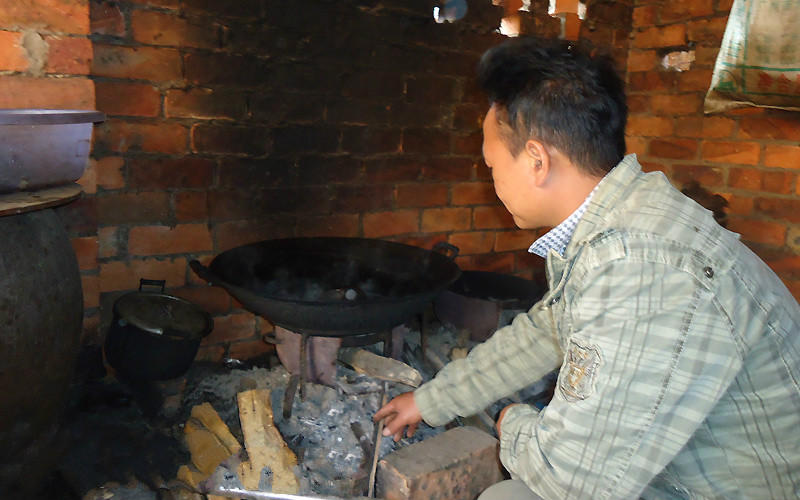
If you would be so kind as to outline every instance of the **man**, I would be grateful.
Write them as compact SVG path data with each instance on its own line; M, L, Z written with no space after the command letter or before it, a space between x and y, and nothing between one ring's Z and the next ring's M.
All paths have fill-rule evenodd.
M530 248L546 258L549 290L538 304L470 352L469 357L449 363L435 378L412 393L401 394L376 413L375 420L386 419L385 435L412 435L421 419L436 427L459 415L467 416L559 369L555 395L542 411L527 405L513 405L502 410L497 423L501 444L500 459L514 480L491 487L480 498L612 499L643 498L799 498L800 481L800 307L773 272L731 233L716 224L710 213L672 187L662 173L643 173L634 155L624 156L626 109L623 84L607 59L595 57L567 42L521 38L489 50L479 65L479 80L492 104L485 118L483 152L498 195L520 228L554 227Z

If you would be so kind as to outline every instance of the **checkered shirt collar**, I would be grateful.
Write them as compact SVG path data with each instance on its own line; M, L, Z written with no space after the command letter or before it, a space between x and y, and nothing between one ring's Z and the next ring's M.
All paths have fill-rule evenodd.
M578 223L586 211L593 196L602 182L602 180L591 192L584 201L568 218L539 238L529 247L528 251L546 259L546 257L550 249L554 250L562 257Z

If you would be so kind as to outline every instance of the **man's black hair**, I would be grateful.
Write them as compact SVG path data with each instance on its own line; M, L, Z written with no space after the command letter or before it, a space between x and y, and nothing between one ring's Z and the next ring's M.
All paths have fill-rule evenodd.
M487 50L478 64L478 84L488 95L490 104L497 106L499 119L509 127L505 139L511 153L516 157L529 139L536 139L561 151L579 168L590 174L603 175L612 169L624 157L627 108L623 81L615 70L612 59L604 55L592 55L588 49L570 41L519 37Z

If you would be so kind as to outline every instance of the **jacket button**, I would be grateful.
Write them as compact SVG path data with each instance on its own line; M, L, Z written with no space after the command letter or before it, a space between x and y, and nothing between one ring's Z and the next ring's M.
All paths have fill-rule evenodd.
M549 305L554 305L559 301L560 297L557 296L552 298L551 299L549 302Z
M703 270L704 274L709 278L712 278L714 275L714 270L710 267L705 267Z

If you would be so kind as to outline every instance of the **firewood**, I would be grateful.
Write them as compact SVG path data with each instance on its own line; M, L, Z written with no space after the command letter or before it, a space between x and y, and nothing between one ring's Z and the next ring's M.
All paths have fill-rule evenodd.
M353 368L356 372L378 378L384 380L399 382L412 387L418 387L422 381L422 377L420 373L410 366L398 360L382 356L360 348L340 348L338 356L339 360Z
M256 389L237 393L239 413L247 453L249 460L240 464L238 468L238 474L245 488L251 490L258 490L265 487L261 482L263 468L268 467L272 475L271 492L295 495L299 490L299 483L292 469L297 465L297 458L284 441L274 422L269 390Z
M218 465L231 456L240 452L242 446L231 433L229 429L209 403L204 403L194 407L184 429L184 438L191 455L191 462L202 475L208 476L215 470Z

